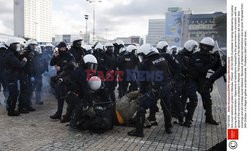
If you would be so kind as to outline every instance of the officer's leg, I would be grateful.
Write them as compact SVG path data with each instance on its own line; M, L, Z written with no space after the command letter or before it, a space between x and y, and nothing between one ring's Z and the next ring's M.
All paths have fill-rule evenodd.
M119 96L117 97L122 98L120 97L124 96L124 81L119 81L118 83L119 85L118 90Z
M25 107L29 110L27 111L34 111L36 110L32 107L32 103L31 99L32 101L33 91L33 83L30 76L27 76L27 91L26 89L25 94L26 100L27 100L25 105L27 106Z
M213 119L212 110L212 103L211 96L209 91L205 92L202 92L200 93L202 98L203 106L205 110L206 119L206 123L208 123L214 125L218 125L220 124Z
M187 127L191 127L193 115L197 106L198 102L197 93L196 95L197 87L197 83L195 81L191 80L188 83L187 94L189 99L189 103L187 103L187 108L188 112L186 116L185 121L183 125Z
M147 118L150 122L152 126L157 125L158 125L157 121L156 120L156 112L159 112L159 109L157 105L157 101L155 101L150 107L149 109L150 113L149 111L149 116Z
M7 101L6 109L7 109L9 117L10 116L17 116L21 114L17 111L15 111L16 104L18 96L18 92L19 94L18 89L17 80L7 80L7 86L9 91L9 95Z
M180 124L182 125L183 124L184 110L182 102L182 83L180 82L176 82L175 88L173 90L173 97L172 99L174 100L171 100L171 104L173 102L174 107L170 108L173 109L175 110L174 114L175 113L178 119L179 123Z
M109 94L111 101L116 102L115 93L115 87L110 87L109 90Z
M171 90L170 84L166 83L167 84L163 86L160 91L161 95L161 104L164 116L165 130L168 134L172 133L171 129L172 127L172 123L171 108L171 104L169 95Z
M79 119L79 118L81 115L83 106L86 106L81 103L83 103L81 99L79 97L75 97L74 101L72 102L74 105L72 109L72 113L70 119L70 126L71 130L76 130L77 128L77 123Z
M183 109L183 113L186 114L185 112L187 104L188 94L188 84L189 83L185 82L182 87L181 92L181 100Z
M4 103L7 103L7 101L9 94L7 83L4 77L3 80L2 84L3 88L3 94L5 98L4 101Z
M128 92L127 88L128 89L129 82L128 81L124 81L123 88L123 92L124 90L123 95L123 96L127 94Z
M61 119L62 114L63 110L65 96L67 92L66 91L65 87L63 83L57 83L55 86L56 94L57 96L57 100L58 104L56 113L53 115L49 117L52 119Z
M142 137L144 136L143 132L145 117L146 109L148 109L153 103L154 105L156 101L157 103L158 97L159 96L155 96L157 95L151 91L146 93L145 93L142 98L140 98L139 102L139 107L137 108L136 119L136 129L129 132L128 131L128 135L133 136Z
M41 96L42 82L42 75L38 75L36 76L35 77L35 90L36 100L36 104L41 105L44 103L41 101Z
M18 105L18 109L20 113L29 113L29 110L27 109L29 101L28 103L28 96L29 92L27 91L29 91L28 80L27 75L22 74L20 78L19 84L20 86L20 94L18 100L19 104Z
M73 92L70 92L70 94L69 92L65 98L66 104L67 102L66 114L62 116L62 118L60 122L62 123L69 122L71 117L72 112L74 108L77 104L77 102L76 102L78 98Z

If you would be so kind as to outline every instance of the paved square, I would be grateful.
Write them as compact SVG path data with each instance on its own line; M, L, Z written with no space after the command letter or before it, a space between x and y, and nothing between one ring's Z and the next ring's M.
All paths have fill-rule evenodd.
M98 151L110 150L119 151L145 150L154 151L170 151L183 150L188 151L205 150L226 138L226 102L225 93L226 93L223 81L219 80L214 88L212 95L213 105L213 114L215 119L220 122L220 126L209 125L205 123L204 108L203 110L202 102L199 97L199 103L193 119L193 126L190 128L183 127L175 124L173 128L173 132L170 136L164 132L162 112L157 113L157 118L159 122L159 126L144 130L145 136L144 138L129 137L126 133L133 128L123 127L116 127L112 130L100 135L96 134L92 134L87 131L83 132L69 132L66 124L62 124L58 121L49 120L49 115L54 114L56 107L56 102L54 97L50 95L44 96L45 105L41 106L34 106L38 111L27 114L23 114L18 117L7 117L3 103L0 107L0 151L9 151L7 150L16 151L49 151L53 150L60 151L70 150L75 151L75 150ZM2 93L0 98L3 98Z

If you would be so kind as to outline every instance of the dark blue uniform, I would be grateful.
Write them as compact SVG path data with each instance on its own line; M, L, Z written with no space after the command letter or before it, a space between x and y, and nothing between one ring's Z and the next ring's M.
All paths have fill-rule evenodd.
M7 99L9 94L6 81L4 75L5 68L4 61L5 54L7 53L7 49L5 48L0 48L0 83L3 89L3 93L5 98L4 102L6 103Z
M161 99L161 104L163 111L165 124L165 128L166 132L171 133L170 127L171 129L172 125L171 123L170 102L170 94L171 88L170 83L172 74L169 68L168 62L166 60L163 56L154 52L152 52L146 56L143 61L140 65L138 70L139 74L153 72L157 73L153 78L146 75L145 79L140 79L143 77L137 77L140 82L140 92L143 96L140 101L140 104L137 111L136 120L137 121L136 126L136 130L134 131L129 132L128 134L134 136L143 136L143 126L145 119L146 108L147 109L149 108L156 103L158 99Z
M180 82L179 83L180 70L180 66L178 62L168 53L160 53L165 59L168 62L169 68L172 74L171 75L171 91L170 95L171 105L171 109L172 115L175 115L179 120L179 122L182 122L183 116L183 107L181 99L181 90L182 86ZM150 107L150 114L148 118L148 120L153 122L154 123L150 123L154 125L156 120L155 115L155 113L159 111L159 109L157 106L157 104L155 104Z
M129 92L134 91L136 91L138 88L136 78L134 75L132 70L135 70L139 62L138 58L132 53L128 52L125 52L124 55L120 56L118 59L118 69L124 73L121 77L122 79L122 81L119 81L119 98L120 98L126 94L127 94L127 90L130 83ZM130 76L128 80L128 73L126 72L130 72L129 76ZM134 77L131 77L132 76Z
M114 54L110 54L106 52L104 53L103 54L104 63L102 64L103 72L106 79L105 84L105 85L109 92L109 96L112 101L114 102L116 101L115 96L115 92L114 94L115 88L117 85L117 80L116 82L117 75L116 77L115 73L117 70L117 62L116 58ZM108 71L109 73L107 73ZM110 75L108 74L110 73Z
M84 49L81 47L76 47L74 44L69 51L74 57L77 64L78 62L78 64L82 63L83 59L83 58L85 55Z
M66 120L70 120L70 125L72 128L76 128L77 121L79 120L79 115L80 117L82 107L90 104L90 100L91 98L89 92L89 88L87 80L87 75L85 71L84 67L80 66L73 71L71 72L67 75L63 77L63 79L67 88L67 92L66 101L68 105L66 114L64 115L64 119Z
M221 66L219 57L213 54L207 53L203 53L203 51L200 52L197 52L192 55L190 59L191 73L191 77L195 84L196 92L197 90L200 94L202 98L203 106L206 112L205 111L206 118L206 122L212 124L217 125L219 124L215 121L214 120L212 114L212 102L210 92L211 91L204 86L204 85L207 79L206 77L209 69L216 71ZM196 103L192 105L193 109L191 110L195 110L197 103Z
M30 106L32 105L31 100L33 92L33 84L31 80L32 77L34 77L34 73L41 68L36 68L35 64L34 63L36 58L38 54L39 53L35 51L28 48L22 53L24 54L20 55L20 59L23 59L25 56L28 60L25 66L23 71L21 72L20 79L20 88L19 107L20 112L27 112L24 110L33 111L35 110ZM42 82L42 81L40 81L40 85ZM41 79L42 80L42 76Z
M19 60L19 56L18 52L9 48L7 51L7 52L4 57L5 58L4 61L5 70L4 75L7 85L9 91L9 95L7 101L7 106L6 106L8 113L9 114L13 113L15 110L16 105L18 96L19 96L18 85L18 81L20 74L20 73L23 69L26 63L27 62L21 61Z
M65 52L60 52L59 50L59 56L55 57L55 55L51 60L50 65L53 66L58 66L60 67L60 71L57 71L57 76L52 78L51 80L54 81L55 85L56 99L57 97L58 103L58 107L57 111L54 116L51 116L51 118L56 117L56 119L60 119L62 114L64 102L65 97L67 93L67 89L65 85L65 83L60 81L60 74L63 74L65 68L66 68L75 62L75 60L73 56L67 51Z
M187 51L185 48L184 49L180 51L176 57L180 65L180 75L178 80L179 85L181 85L181 98L183 109L183 113L184 111L184 109L187 108L188 112L186 116L185 123L188 127L191 126L191 123L195 108L197 106L198 100L196 92L196 82L189 77L191 77L190 72L191 69L190 64L190 58L192 54L192 52ZM189 102L186 108L186 105L187 98L189 98Z
M41 100L41 91L43 84L42 86L43 73L47 71L48 73L48 65L47 58L45 58L43 54L39 54L38 52L35 52L35 54L32 64L34 66L34 70L31 76L32 77L34 78L34 82L31 84L33 84L32 87L33 85L33 90L35 90L36 102L38 104L42 104L43 102Z

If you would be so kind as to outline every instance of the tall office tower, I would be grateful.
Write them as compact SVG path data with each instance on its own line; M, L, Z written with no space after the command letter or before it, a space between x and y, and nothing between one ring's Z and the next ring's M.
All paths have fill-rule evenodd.
M147 37L146 42L151 44L154 45L161 40L164 40L165 38L165 29L164 31L165 23L165 19L149 19L148 33Z
M36 39L40 42L51 42L52 40L52 0L14 0L14 34L15 36L24 37L35 39Z

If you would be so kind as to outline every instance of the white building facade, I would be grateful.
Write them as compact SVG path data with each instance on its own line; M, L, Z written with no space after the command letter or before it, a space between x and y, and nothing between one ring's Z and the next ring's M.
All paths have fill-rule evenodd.
M166 23L165 19L149 19L148 29L148 33L147 37L146 42L151 44L154 45L161 40L164 40L165 38L165 21Z
M16 36L29 38L36 39L40 42L51 42L52 40L52 0L14 0L14 35Z

